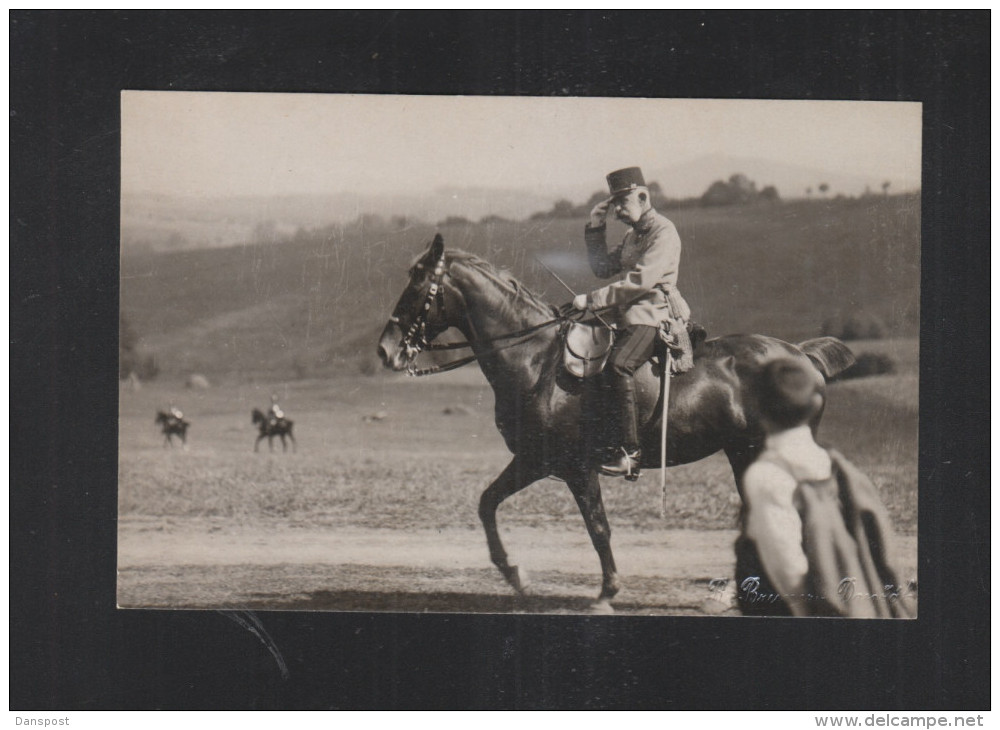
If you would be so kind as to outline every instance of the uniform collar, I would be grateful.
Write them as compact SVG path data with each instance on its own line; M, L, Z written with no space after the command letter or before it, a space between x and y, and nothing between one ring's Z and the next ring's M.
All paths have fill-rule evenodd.
M634 227L637 233L642 234L646 234L652 229L658 216L654 208L650 208L642 215Z

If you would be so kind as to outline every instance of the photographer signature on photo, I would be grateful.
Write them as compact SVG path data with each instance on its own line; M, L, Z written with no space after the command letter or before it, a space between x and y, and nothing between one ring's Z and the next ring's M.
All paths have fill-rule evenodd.
M754 604L763 604L774 603L787 596L771 591L761 590L762 581L760 576L748 576L737 584L735 580L727 578L717 578L708 580L709 600L728 608L734 606L738 594L742 599ZM880 597L891 603L902 598L917 598L916 584L910 580L905 586L885 585L880 596L857 590L858 580L853 577L843 577L837 585L837 597L842 601L862 600ZM826 601L828 597L809 593L801 597L808 601Z

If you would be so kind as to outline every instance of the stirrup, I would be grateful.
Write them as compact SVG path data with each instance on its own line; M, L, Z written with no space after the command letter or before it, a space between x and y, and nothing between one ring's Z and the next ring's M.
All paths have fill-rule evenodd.
M640 464L641 452L638 448L630 454L624 447L620 447L622 454L620 458L616 461L601 465L599 471L604 475L617 477L622 476L628 481L636 481L640 475Z

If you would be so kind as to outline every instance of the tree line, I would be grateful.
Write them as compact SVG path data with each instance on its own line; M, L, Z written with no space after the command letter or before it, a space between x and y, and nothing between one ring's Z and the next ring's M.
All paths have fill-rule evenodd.
M728 180L718 180L712 183L701 196L682 198L673 198L666 195L658 182L649 182L648 187L653 208L668 209L738 205L742 205L760 202L772 202L780 200L779 192L772 184L758 190L757 184L742 173L733 174ZM571 201L563 199L557 201L550 210L537 212L531 216L532 220L559 218L576 218L587 217L594 206L608 197L604 190L595 191L582 205L574 205Z

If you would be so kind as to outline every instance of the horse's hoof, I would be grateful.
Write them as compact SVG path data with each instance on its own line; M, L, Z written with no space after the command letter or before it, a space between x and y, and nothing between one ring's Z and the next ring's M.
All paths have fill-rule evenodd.
M530 583L527 571L515 565L508 568L504 573L507 580L517 593L524 594Z
M611 604L609 599L605 598L600 598L589 607L588 613L596 615L610 615L614 614L614 609Z
M621 587L618 582L617 577L614 578L603 584L598 600L605 600L609 601L617 596Z

